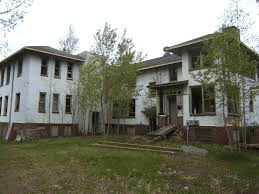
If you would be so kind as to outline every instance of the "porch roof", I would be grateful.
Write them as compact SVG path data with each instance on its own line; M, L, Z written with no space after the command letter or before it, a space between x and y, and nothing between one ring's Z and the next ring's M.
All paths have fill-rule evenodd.
M177 86L184 85L188 84L188 80L183 80L185 81L172 81L168 83L167 83L152 85L147 86L148 88L153 89L159 89L173 86Z

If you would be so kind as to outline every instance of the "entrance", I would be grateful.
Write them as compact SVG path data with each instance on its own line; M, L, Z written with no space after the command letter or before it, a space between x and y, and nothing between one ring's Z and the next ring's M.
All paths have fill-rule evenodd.
M172 95L174 96L168 96L169 108L169 124L177 124L177 106L176 99L176 95Z

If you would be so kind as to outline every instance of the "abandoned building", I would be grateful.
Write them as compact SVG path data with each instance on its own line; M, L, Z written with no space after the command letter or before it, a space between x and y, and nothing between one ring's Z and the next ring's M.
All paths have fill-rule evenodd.
M76 135L77 131L72 128L77 128L77 124L73 119L72 109L73 89L75 83L79 77L79 65L84 62L83 58L63 52L47 46L25 46L0 62L0 136L4 139L14 139L18 133L24 129L24 135L41 137L58 136L67 136Z

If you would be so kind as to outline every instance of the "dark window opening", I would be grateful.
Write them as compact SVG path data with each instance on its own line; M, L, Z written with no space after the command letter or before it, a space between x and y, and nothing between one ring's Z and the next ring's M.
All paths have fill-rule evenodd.
M53 94L53 103L52 112L55 113L59 113L59 94Z
M65 112L68 113L73 113L71 112L72 100L72 95L66 95L66 101Z
M41 113L45 113L46 112L45 108L46 102L46 93L42 93L41 91L39 99L39 105L38 112Z
M249 112L254 112L254 107L253 98L252 94L250 94L249 101Z
M5 101L4 110L4 114L2 115L7 116L8 108L8 96L5 96Z
M125 103L125 102L123 103L113 102L113 109L112 116L115 117L119 118L120 116L120 118L135 117L135 99L131 99L129 103Z
M1 116L2 108L2 97L0 97L0 114Z
M17 77L20 77L22 74L23 60L24 59L19 59L18 64Z
M72 73L73 75L73 65L72 64L68 64L67 69L67 78L68 80L72 80L73 78Z
M10 76L11 70L11 66L10 64L7 68L7 73L6 84L7 86L10 82Z
M176 81L177 79L177 68L176 64L172 65L169 65L169 69L170 81Z
M20 93L16 93L16 97L15 106L15 110L13 111L18 112L19 112L20 104Z
M202 91L201 87L196 87L191 89L192 99L192 112L193 114L197 114L202 113Z
M203 90L204 107L204 112L215 112L215 104L214 89L211 87Z
M159 107L160 111L159 109L159 115L163 115L163 92L161 91L159 91Z
M5 70L6 69L2 68L1 73L1 81L0 86L3 86L4 84L4 78Z
M42 59L41 68L41 76L48 76L48 72L46 71L48 71L47 60L48 59L44 58Z
M55 63L55 70L54 77L56 78L60 78L60 63L61 62L57 61Z

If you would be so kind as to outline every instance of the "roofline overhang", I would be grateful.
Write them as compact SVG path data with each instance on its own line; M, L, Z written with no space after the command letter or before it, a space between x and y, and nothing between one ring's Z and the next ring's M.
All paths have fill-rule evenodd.
M84 61L83 59L79 59L75 58L62 55L57 54L50 52L44 51L37 49L31 48L26 46L22 48L13 53L1 61L0 60L0 64L1 64L8 61L16 55L18 55L18 54L23 52L27 50L31 51L35 51L35 52L47 54L55 56L64 58L77 61L81 62L85 62Z
M176 60L178 61L174 61L166 63L156 65L152 66L144 67L139 69L138 71L142 71L145 70L159 67L168 65L173 64L181 63L183 61L181 60Z
M172 81L168 83L159 84L153 85L148 85L147 88L154 89L161 89L174 86L186 85L188 84L188 80L184 80L182 81Z

